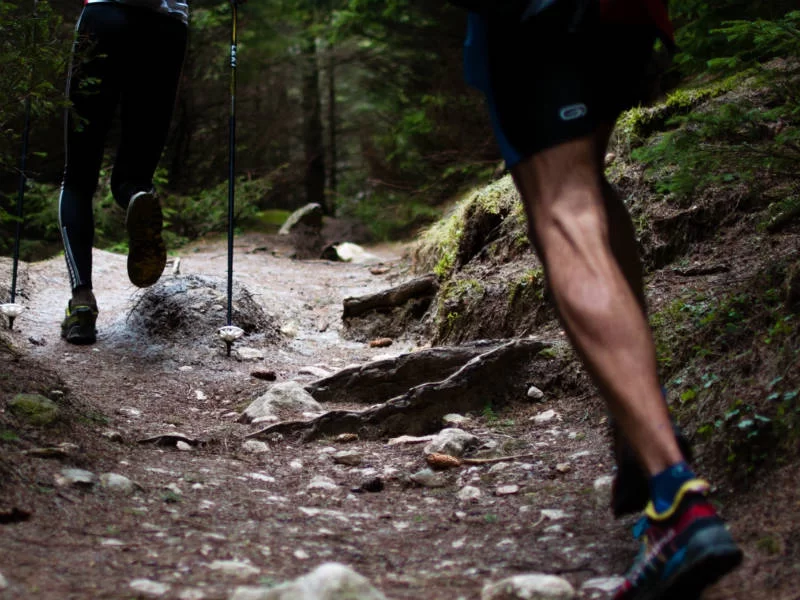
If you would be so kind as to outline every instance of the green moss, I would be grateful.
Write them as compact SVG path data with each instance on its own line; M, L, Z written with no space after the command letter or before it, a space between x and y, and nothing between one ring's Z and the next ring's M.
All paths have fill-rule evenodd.
M58 419L60 415L59 407L52 401L45 397L38 394L17 394L8 404L8 409L14 416L35 426L46 426L54 424Z
M545 279L543 269L539 268L526 270L521 277L511 282L509 286L508 297L508 304L512 305L529 293L533 292L535 299L541 302L544 298L544 285Z

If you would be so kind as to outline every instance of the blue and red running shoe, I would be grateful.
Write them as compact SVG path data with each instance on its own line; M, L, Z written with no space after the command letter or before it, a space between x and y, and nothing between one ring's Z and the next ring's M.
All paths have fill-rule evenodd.
M738 566L742 559L742 553L733 540L726 526L706 497L711 486L698 478L685 483L678 492L671 508L660 514L656 513L652 503L648 504L644 517L634 526L634 535L643 542L640 552L613 600L665 600L669 599L692 600L698 599L702 591Z

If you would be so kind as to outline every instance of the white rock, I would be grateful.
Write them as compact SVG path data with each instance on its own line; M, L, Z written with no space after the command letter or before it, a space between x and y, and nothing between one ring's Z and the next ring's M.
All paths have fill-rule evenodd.
M474 435L457 428L447 428L440 431L438 435L428 444L424 448L425 454L439 453L457 457L461 457L468 447L478 445L479 439Z
M68 486L89 487L94 485L96 478L95 474L89 471L78 469L67 468L62 470L55 478L57 485L64 487Z
M203 390L197 389L195 392L196 399L200 401L203 401L207 399L207 396Z
M319 475L321 476L315 476L308 485L307 488L309 490L319 489L320 490L338 490L339 487L334 480L328 477Z
M297 374L308 374L318 378L327 378L333 374L329 371L320 367L312 366L307 366L299 369Z
M482 591L481 600L570 600L575 598L575 591L571 584L563 578L551 575L539 574L527 574L511 577L485 586Z
M253 473L247 473L246 477L260 481L266 482L268 483L272 483L276 481L274 477L270 475L262 473L255 472Z
M136 579L130 582L129 587L140 594L150 597L160 597L166 595L170 589L168 585L155 581L147 579Z
M299 382L293 381L288 381L275 384L264 394L258 398L247 407L244 412L245 417L251 420L273 414L278 411L287 411L297 413L301 413L305 411L322 411L323 407L309 394Z
M540 511L542 516L543 517L550 520L561 520L567 518L568 516L566 512L560 509L544 509Z
M580 587L581 597L590 600L597 600L609 598L612 593L625 581L623 577L617 576L612 576L608 577L600 577L587 580Z
M305 550L301 549L296 549L293 554L296 559L300 560L306 560L311 557L310 556Z
M451 425L456 426L471 422L471 418L458 414L452 413L446 415L442 418L444 425Z
M246 440L242 445L242 450L247 453L256 454L265 453L269 451L269 446L264 442L256 440Z
M527 397L533 400L541 400L544 396L544 392L540 389L535 386L530 386L527 392Z
M133 481L126 477L115 473L104 473L100 475L99 479L101 487L110 491L126 494L130 494L134 492L137 486Z
M351 450L345 450L334 453L332 457L335 463L351 466L355 466L360 464L363 459L361 453Z
M557 412L553 409L549 409L531 418L532 421L537 424L544 424L554 420L559 416Z
M602 507L608 506L610 504L614 477L610 475L606 475L598 478L594 481L593 486L595 497L595 502L597 506Z
M342 242L334 246L337 256L344 262L351 262L355 264L364 264L381 262L380 258L368 252L359 245L349 242Z
M142 414L141 410L135 408L129 407L119 407L116 412L120 414L135 418L140 417Z
M181 440L179 440L176 444L177 449L181 451L187 452L193 450L193 447L189 444Z
M280 330L282 334L288 337L293 338L297 336L299 332L299 327L297 323L293 321L290 321L282 326Z
M179 592L178 596L178 600L205 600L206 594L202 589L198 588L185 588Z
M482 495L482 493L480 489L474 486L468 486L470 485L464 487L456 494L456 498L461 502L475 502L479 500Z
M208 568L215 571L219 571L225 574L244 578L250 576L260 574L260 569L254 566L248 562L235 560L216 560L208 565Z
M386 600L385 596L370 584L368 580L346 566L336 563L326 563L321 565L312 572L293 581L272 588L238 587L228 600Z
M518 493L520 489L518 485L512 485L507 485L498 487L494 493L498 496L512 495Z
M447 483L445 476L441 473L437 473L427 468L419 471L411 475L410 479L419 485L426 487L444 487Z
M294 460L289 463L290 470L291 469L297 471L299 471L303 469L303 463L299 460Z
M489 472L490 474L494 474L508 469L511 465L507 462L502 462L494 464L490 467Z
M255 348L247 347L237 347L235 351L240 359L246 361L256 361L263 360L265 355L263 351Z
M7 579L0 572L0 590L5 589L9 586Z

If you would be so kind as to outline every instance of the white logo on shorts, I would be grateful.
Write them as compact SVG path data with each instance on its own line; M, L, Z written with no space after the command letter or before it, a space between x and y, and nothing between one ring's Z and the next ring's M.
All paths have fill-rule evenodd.
M582 103L578 103L576 104L572 104L561 108L559 112L560 118L565 121L571 121L586 116L588 109L586 105Z

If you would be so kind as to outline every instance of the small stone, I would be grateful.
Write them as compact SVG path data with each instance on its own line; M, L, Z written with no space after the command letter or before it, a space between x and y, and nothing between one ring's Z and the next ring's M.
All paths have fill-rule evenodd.
M550 520L559 520L564 519L568 516L566 512L562 510L558 509L544 509L540 511L542 516L543 517Z
M292 460L289 464L290 469L294 470L295 471L299 471L303 469L303 464L301 461L297 460Z
M558 463L555 468L559 473L565 474L571 471L571 465L568 463Z
M453 413L445 415L442 419L443 423L448 426L457 426L462 425L468 423L472 420L468 417L458 414Z
M7 579L0 572L0 590L6 589L9 585Z
M569 456L570 461L571 460L575 460L581 458L587 457L593 455L593 452L589 450L583 450L585 451L580 451L573 454Z
M608 165L612 164L616 159L616 154L612 152L608 152L605 156L605 164Z
M430 469L426 468L415 473L410 476L411 481L423 487L442 487L448 484L444 476L440 473L436 473Z
M393 339L385 337L383 338L378 338L374 339L369 342L369 348L382 348L391 346L393 343Z
M460 429L454 428L447 428L440 431L438 435L428 444L424 448L425 454L445 454L456 457L462 456L467 449L478 445L479 439L475 436Z
M609 505L611 501L612 489L614 477L610 475L606 475L598 478L594 481L593 486L595 497L595 502L597 506L604 507Z
M358 487L350 490L357 493L362 492L376 493L382 491L384 488L384 483L381 477L375 477L370 479L366 480Z
M527 574L514 576L485 586L481 594L481 600L572 600L575 596L575 591L572 585L564 579L553 575L539 574Z
M334 480L328 477L319 475L313 478L306 488L309 490L338 490L339 487Z
M181 451L192 451L193 447L185 441L179 440L176 444L177 449Z
M269 446L264 442L256 440L246 440L242 445L242 451L252 454L258 454L265 453L269 451Z
M276 374L274 371L263 369L255 369L251 371L251 376L257 379L268 381L275 381L277 378Z
M456 494L456 498L461 502L467 503L468 502L477 502L481 498L482 494L481 490L477 487L466 485Z
M95 484L96 476L91 472L80 469L63 469L59 474L55 476L56 484L63 487L72 486L77 487L90 488Z
M178 593L178 600L205 600L206 594L202 589L198 588L185 588Z
M164 489L178 496L182 495L182 491L178 485L174 483L171 483L164 486Z
M321 379L329 377L333 374L329 371L320 367L312 366L306 366L298 369L298 374L307 374Z
M150 597L160 597L166 595L170 589L168 585L155 581L147 579L135 579L130 582L129 587L138 593Z
M246 361L258 361L264 359L264 352L258 349L249 347L237 347L235 351L237 355L241 360Z
M344 450L334 453L332 456L333 461L338 464L353 466L359 465L363 459L362 454L356 451Z
M122 475L114 473L104 473L100 475L99 479L101 487L110 491L125 494L130 494L134 492L137 486L132 480Z
M558 413L554 410L550 409L531 418L532 421L537 424L543 424L548 423L558 417Z
M193 367L189 365L185 365L180 367L177 369L181 372L188 372L193 370Z
M207 400L207 396L203 390L197 389L199 390L195 390L195 395L197 400L202 401Z
M235 560L215 560L207 566L214 571L219 571L225 574L244 578L250 576L260 574L260 569L247 562Z
M280 330L283 335L290 338L294 338L298 335L299 331L299 327L297 323L293 321L290 321L282 326Z
M358 440L359 436L354 433L344 433L337 435L333 440L338 443L350 443Z
M302 549L297 549L299 550L295 550L293 554L296 559L300 560L306 560L311 557L310 556L306 551Z
M48 426L53 424L60 418L60 410L57 404L51 400L39 394L17 394L7 403L7 409L17 418L35 426Z
M501 486L497 488L495 494L498 496L512 495L518 493L520 489L518 485L512 485L514 484L510 485Z
M590 600L598 600L607 598L621 586L625 580L624 577L614 576L608 577L600 577L589 579L582 584L580 589L581 597Z
M512 466L507 462L501 462L493 465L490 468L488 472L491 474L495 474L507 470Z
M119 414L133 418L139 418L142 414L141 410L131 407L120 407L115 411Z
M527 392L527 397L531 399L536 401L540 400L544 398L544 392L536 386L530 386Z
M123 441L123 437L121 433L117 431L111 430L106 430L100 435L110 441L119 442Z

